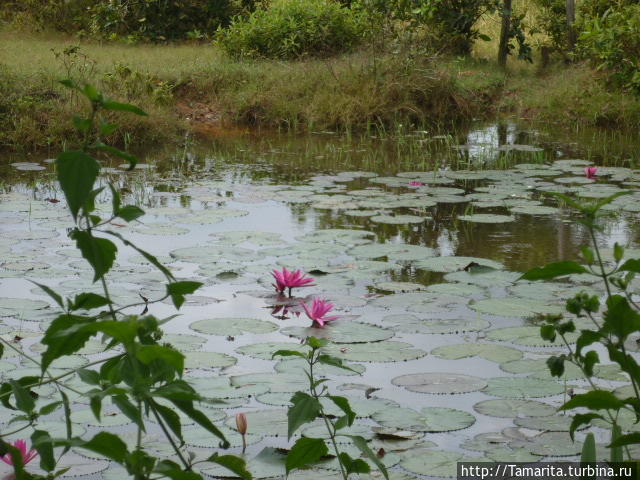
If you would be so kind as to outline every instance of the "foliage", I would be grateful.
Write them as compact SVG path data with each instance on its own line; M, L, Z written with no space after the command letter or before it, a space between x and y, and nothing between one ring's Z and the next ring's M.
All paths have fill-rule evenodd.
M363 32L363 25L357 13L331 0L274 0L271 4L259 8L246 18L236 17L227 30L218 30L217 42L232 57L258 57L288 59L304 57L324 57L351 50L361 39Z
M621 461L624 449L629 460L633 460L625 446L640 443L640 437L636 434L622 434L618 420L621 410L629 410L636 418L640 418L640 368L635 357L629 352L630 344L635 341L640 330L640 305L635 301L629 288L640 270L640 259L624 259L625 248L616 243L613 252L613 264L606 264L601 255L596 238L596 232L601 230L597 220L607 213L601 209L620 196L632 192L621 192L598 201L582 204L562 194L554 195L579 212L579 220L588 230L592 243L591 247L582 246L582 255L586 266L570 261L557 262L530 270L521 277L526 280L549 280L576 273L585 273L600 277L606 289L605 310L601 312L600 298L582 292L567 301L566 308L568 315L547 316L539 331L543 339L553 341L558 337L562 339L567 349L567 353L550 357L547 363L552 376L563 376L566 361L572 363L581 369L590 386L590 390L575 395L562 406L560 410L571 410L584 407L590 412L574 414L569 432L572 439L576 429L589 425L594 420L604 421L611 426L611 461ZM602 351L629 376L633 394L628 397L619 396L596 385L592 379L595 367L601 363L600 355ZM574 347L566 339L566 334L576 331L575 318L590 320L594 327L582 329ZM593 446L590 441L585 443L584 456L592 457Z
M13 23L16 27L40 30L55 30L67 33L76 33L87 29L89 25L89 19L88 10L96 4L98 0L76 0L72 1L60 0L4 0L0 6L0 20Z
M96 3L91 10L91 32L109 38L126 38L134 40L144 40L159 41L188 38L188 34L197 39L198 33L209 33L218 27L227 25L232 15L237 13L236 4L229 0L175 0L170 2L163 0L110 0Z
M536 29L548 36L549 43L551 47L558 51L563 52L567 50L568 33L568 29L566 11L566 0L534 0L538 10L536 17Z
M640 94L640 37L638 33L640 29L640 5L636 4L614 9L609 9L600 17L595 17L585 22L579 40L582 53L593 61L599 69L609 71L615 83Z
M69 469L58 467L60 460L72 447L91 451L122 465L137 480L163 477L192 480L203 479L193 470L197 462L183 453L182 424L176 409L226 444L224 436L198 407L201 397L183 378L185 356L169 344L162 342L161 324L169 320L147 315L148 305L170 298L178 310L186 297L202 285L197 282L179 281L153 256L110 229L112 220L131 222L145 213L136 205L122 205L120 195L114 184L95 188L101 166L95 156L100 152L126 161L132 170L138 161L134 156L104 143L101 138L118 127L102 116L105 111L130 113L145 117L145 112L134 105L112 101L89 84L80 84L68 79L62 84L83 95L92 107L87 117L75 116L72 121L84 140L79 148L61 153L55 161L58 179L74 221L68 233L94 272L93 282L101 282L102 293L82 292L71 298L64 298L48 286L37 284L63 311L50 322L41 341L44 351L39 361L11 342L0 338L0 357L5 349L14 350L24 361L34 363L41 371L40 376L26 376L0 384L0 402L16 414L9 424L21 419L23 423L13 429L6 429L0 436L0 454L11 453L16 480L52 479L63 474ZM132 305L117 305L110 295L106 277L114 263L118 249L116 241L134 249L163 274L166 280L166 294L152 302L146 299ZM138 439L132 449L117 435L103 431L88 439L74 435L69 392L86 398L96 419L101 421L103 403L107 400L136 425ZM92 337L102 337L107 356L79 368L57 373L49 368L55 360L79 352ZM177 462L157 458L144 448L142 440L147 418L153 418L174 450ZM39 454L41 467L48 476L27 473L24 468L25 461L18 448L5 441L6 437L33 428L31 443ZM47 432L38 429L40 418L58 411L63 411L66 425L66 438L52 438ZM251 479L242 460L215 453L206 460L227 467L243 478ZM96 213L95 200L103 191L111 194L112 212L106 219ZM49 384L56 388L60 400L45 405L32 390ZM66 381L77 375L86 388L81 390ZM143 308L143 313L139 315L129 313L132 307Z
M308 366L307 376L309 380L309 393L297 391L291 398L292 405L288 412L288 439L302 426L319 418L324 422L334 454L338 461L342 478L347 480L351 473L370 473L370 465L363 460L351 458L347 452L341 452L335 437L341 436L350 438L353 444L361 451L362 455L372 461L388 480L388 474L384 465L368 446L364 438L355 435L339 434L340 430L352 426L356 416L347 398L330 394L323 378L318 379L314 373L314 366L322 364L350 370L340 359L323 353L321 349L328 344L328 340L308 337L305 343L309 348L307 353L293 350L278 350L272 356L299 357L305 360ZM295 469L309 466L328 454L328 449L324 439L303 437L298 439L289 452L286 461L286 474ZM333 420L324 411L321 399L326 399L334 403L345 415Z

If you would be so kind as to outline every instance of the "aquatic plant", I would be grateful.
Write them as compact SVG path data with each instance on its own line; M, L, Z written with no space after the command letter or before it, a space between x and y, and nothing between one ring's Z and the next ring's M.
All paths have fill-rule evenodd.
M102 138L118 128L104 117L103 112L125 112L143 116L147 114L138 107L110 100L93 86L68 79L60 82L87 99L91 109L87 117L75 116L73 122L83 140L78 148L61 153L55 161L58 181L73 219L68 235L93 271L93 283L99 282L103 290L78 292L74 298L65 298L47 285L37 284L63 311L48 324L41 341L43 352L40 359L33 358L13 342L0 337L0 357L5 348L38 367L39 375L29 375L3 382L0 386L0 403L17 414L7 424L22 420L14 430L0 433L0 454L5 462L10 459L16 480L52 479L64 474L70 467L61 468L60 461L72 447L91 451L119 464L136 480L163 477L199 480L204 478L194 470L197 463L180 449L184 442L179 411L220 441L223 448L229 446L225 436L197 406L202 398L190 384L183 379L185 356L170 344L162 341L163 332L160 326L172 318L159 319L147 313L150 305L170 298L177 310L185 303L185 296L199 289L201 282L180 281L154 256L111 229L114 220L130 222L141 217L145 212L136 205L123 205L120 193L112 183L95 188L101 167L95 155L99 153L125 160L130 171L137 165L137 157L102 142ZM106 277L114 265L118 249L114 239L140 254L164 276L167 288L160 298L152 300L142 297L142 301L127 305L117 305L111 294ZM115 433L101 431L89 439L82 438L73 430L72 409L69 392L87 399L92 414L101 426L105 422L102 403L108 399L115 409L136 425L136 438L133 449ZM85 365L58 373L49 369L54 361L77 353L95 336L100 336L104 343L101 348L107 355ZM159 459L144 447L143 438L149 418L158 425L178 461ZM2 439L32 427L31 441L40 458L40 466L47 475L25 473L24 465L35 457L35 452L27 452L24 440L11 445ZM215 452L204 461L218 464L245 479L251 478L243 459ZM40 418L62 410L65 422L65 438L53 438L49 431L38 428ZM96 210L96 199L103 191L111 193L111 213L103 219ZM46 385L54 386L59 396L57 401L43 405L34 390ZM89 390L83 391L65 381L76 375ZM140 315L123 313L132 306L144 309Z
M363 437L338 432L353 425L356 415L352 409L347 398L329 394L325 379L317 379L314 367L321 365L327 365L357 372L343 363L341 359L324 353L322 349L330 344L328 340L309 336L304 342L309 349L305 352L293 350L278 350L272 356L297 357L304 359L308 367L306 372L309 382L309 393L301 391L294 393L290 400L292 404L288 411L288 440L303 425L319 418L323 421L343 479L347 480L351 473L368 473L372 470L368 462L360 458L353 459L347 452L340 450L336 437L348 437L361 453L379 469L387 480L389 479L386 467L370 448ZM305 436L298 439L288 453L285 464L287 474L295 469L305 467L318 461L330 452L323 438L313 438ZM345 414L335 420L326 414L321 399L328 399Z
M25 440L19 439L13 442L13 447L18 450L22 459L22 463L25 465L38 456L38 452L36 450L32 449L27 450L27 444ZM9 465L14 465L14 458L13 453L10 451L4 455L0 457L0 460Z
M241 435L243 444L242 449L242 453L244 454L246 450L247 443L246 442L246 435L248 427L248 423L246 415L243 413L238 413L235 418L236 420L236 427L238 431Z
M290 297L293 288L313 286L314 278L308 277L300 270L290 271L285 267L281 270L283 271L273 270L272 275L276 282L274 286L279 293L284 293L285 289L287 289Z
M596 178L596 176L598 168L596 167L585 167L584 171L585 175L588 179L592 179Z
M569 316L553 314L544 316L545 323L540 328L540 336L551 343L560 337L566 347L567 353L551 357L546 361L552 376L560 377L565 373L566 364L573 364L581 370L589 384L590 389L584 393L575 394L561 406L560 410L588 409L587 413L574 414L569 430L572 440L576 430L598 421L610 426L611 436L609 445L611 462L622 462L625 452L628 459L633 460L629 447L640 443L640 436L636 433L623 433L631 429L624 422L624 413L630 414L634 420L640 417L640 366L631 351L640 331L640 307L629 289L636 275L640 273L640 259L624 259L625 248L616 242L613 251L613 262L605 262L595 234L602 229L597 221L608 213L602 209L619 197L633 192L623 191L597 201L581 203L563 194L552 194L580 213L579 222L585 226L591 239L591 246L583 246L581 250L585 265L572 261L557 262L529 270L521 278L528 281L549 280L574 274L584 274L597 277L603 282L606 291L605 310L601 312L601 303L599 297L582 291L566 302L566 310ZM601 361L598 351L588 347L600 344L607 353L609 359L628 375L630 380L630 391L617 393L603 388L594 382L592 378ZM596 456L593 434L589 434L583 449L583 461L596 461ZM576 332L576 320L587 319L593 326ZM568 336L577 334L574 347Z
M333 309L334 305L325 299L314 298L310 308L306 303L302 302L300 304L303 308L309 319L312 319L314 327L324 327L325 323L338 319L340 316L332 316L326 317L327 313Z

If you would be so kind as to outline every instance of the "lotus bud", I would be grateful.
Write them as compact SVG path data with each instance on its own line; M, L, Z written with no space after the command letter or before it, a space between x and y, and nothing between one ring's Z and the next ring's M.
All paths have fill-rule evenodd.
M247 425L248 427L246 415L244 413L240 413L235 416L236 422L236 426L238 431L241 435L245 435L247 432Z

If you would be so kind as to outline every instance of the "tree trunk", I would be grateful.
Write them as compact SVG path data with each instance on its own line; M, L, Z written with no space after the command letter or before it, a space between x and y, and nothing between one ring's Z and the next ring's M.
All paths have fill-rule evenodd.
M502 11L502 18L498 58L498 62L501 67L506 67L507 59L509 52L509 42L511 30L512 0L504 0Z
M572 52L574 49L577 41L575 27L575 0L566 0L566 5L567 27L568 35L567 39L569 52Z

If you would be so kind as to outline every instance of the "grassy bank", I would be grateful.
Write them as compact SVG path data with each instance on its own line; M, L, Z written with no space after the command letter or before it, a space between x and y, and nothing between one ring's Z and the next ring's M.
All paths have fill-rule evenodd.
M514 63L507 74L498 69L485 52L477 52L475 59L426 58L412 53L377 54L365 47L362 51L325 60L285 61L232 61L211 45L184 45L168 46L83 43L78 52L62 53L64 48L76 44L78 40L72 38L33 36L6 32L0 34L0 147L31 150L61 143L63 139L74 138L69 119L83 106L82 101L60 86L56 80L68 76L93 83L115 99L137 103L152 115L144 121L123 117L120 121L131 136L117 136L116 141L141 143L163 139L174 140L187 129L216 130L222 125L305 130L361 130L372 127L389 129L397 122L444 125L470 119L497 115L522 117L574 127L595 125L637 128L640 123L640 100L622 92L609 89L588 66L553 66L542 74L537 67Z

